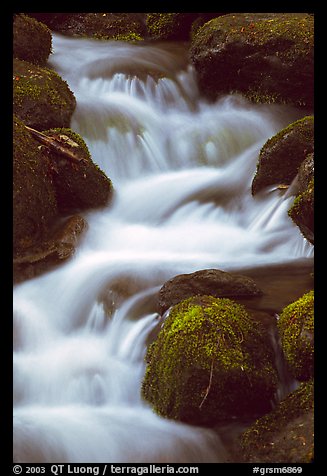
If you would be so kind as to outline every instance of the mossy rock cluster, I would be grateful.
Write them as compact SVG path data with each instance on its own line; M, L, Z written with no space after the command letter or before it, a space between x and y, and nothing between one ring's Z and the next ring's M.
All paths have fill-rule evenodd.
M241 437L241 445L243 456L245 462L262 463L308 463L312 462L314 455L314 416L313 412L314 404L314 389L313 380L302 384L298 388L279 403L273 411L257 420L252 426L245 431Z
M26 129L23 123L15 116L13 122L13 248L14 254L22 251L45 238L48 230L57 216L57 203L50 170L50 161L44 156L37 143Z
M199 14L197 13L149 13L146 17L146 24L149 37L158 40L182 40L186 41L189 40L192 23L198 18Z
M145 25L142 19L142 14L134 13L114 13L99 12L95 13L74 13L32 14L39 15L38 19L45 22L51 28L55 31L68 35L75 36L81 36L102 39L109 39L131 41L138 41L143 39L146 31Z
M27 61L34 64L45 65L51 52L52 40L51 33L47 26L32 18L22 14L14 16L13 29L13 56L18 59Z
M153 407L156 412L163 416L189 423L210 426L220 421L251 415L259 415L270 410L276 389L277 377L273 362L273 353L268 339L259 323L254 321L244 307L226 298L215 298L211 296L194 296L172 307L156 339L149 348L147 355L147 366L142 388L143 396Z
M314 369L314 291L310 291L302 296L301 298L284 308L278 320L278 328L281 339L282 349L291 372L295 378L301 381L309 380L313 377Z
M192 40L190 51L190 57L196 70L200 89L208 98L215 99L220 95L232 92L238 92L257 102L269 102L288 103L298 106L313 107L313 88L314 84L313 71L314 22L312 15L303 13L235 13L221 16L211 20L198 29Z
M272 185L280 184L289 185L295 178L299 170L301 165L306 158L308 154L313 152L314 146L314 116L306 116L283 129L265 143L260 152L257 166L257 170L252 183L252 193L254 195L266 187Z
M67 149L77 153L80 160L78 163L65 159L54 151L49 151L48 156L53 166L53 181L56 193L58 209L60 213L64 214L71 213L89 208L95 208L105 206L108 202L113 192L113 188L111 182L104 173L92 160L86 144L80 135L75 133L70 128L56 128L42 132L54 138Z
M72 92L65 81L54 71L47 68L38 66L22 60L14 59L13 66L13 111L25 124L35 129L40 130L56 127L69 127L71 117L76 106L76 100Z

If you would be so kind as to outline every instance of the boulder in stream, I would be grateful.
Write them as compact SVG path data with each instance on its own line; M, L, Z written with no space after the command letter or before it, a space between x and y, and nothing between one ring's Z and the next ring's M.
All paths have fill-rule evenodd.
M13 110L15 115L19 118L27 125L38 130L46 129L56 127L69 127L71 118L76 105L76 100L72 92L65 81L53 70L30 63L22 60L14 59L13 64Z
M52 39L51 32L47 26L33 18L23 14L18 14L14 16L13 29L13 56L18 59L28 61L28 62L44 66L51 52Z
M252 415L261 415L271 409L271 402L276 391L277 379L272 348L269 339L262 326L249 315L244 306L225 298L215 298L211 296L195 296L181 302L171 309L156 339L150 346L147 353L147 365L141 393L159 415L197 425L211 426L220 421Z
M105 206L109 201L113 192L113 187L111 181L105 174L93 161L87 146L82 137L68 128L56 128L42 132L46 135L54 139L65 147L65 150L71 151L78 156L79 160L77 161L68 160L54 150L48 150L47 153L52 165L53 177L53 182L56 193L58 209L61 214L73 213L77 211Z
M165 283L161 288L159 292L158 299L159 312L162 314L171 306L176 304L192 296L199 295L210 295L216 297L239 297L260 296L262 292L253 279L246 276L225 272L218 269L207 269L197 271L193 273L177 275Z
M298 173L302 162L306 159L307 155L313 152L314 148L314 116L308 116L296 121L280 131L266 142L261 149L257 166L257 170L252 183L252 193L255 195L264 188L268 186L277 184L290 185Z
M196 71L200 90L209 98L216 99L219 95L234 92L238 92L257 102L277 102L309 107L313 107L314 63L314 22L313 15L305 13L233 13L210 20L198 29L192 40L190 51L190 56Z
M273 411L257 420L252 426L245 431L241 437L241 445L244 461L252 463L312 463L314 454L314 389L313 380L302 384L279 403Z

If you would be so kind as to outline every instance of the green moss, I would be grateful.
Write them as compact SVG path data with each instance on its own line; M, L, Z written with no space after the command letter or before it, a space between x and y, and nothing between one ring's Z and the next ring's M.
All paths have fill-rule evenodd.
M14 253L17 255L23 250L39 242L47 235L48 229L52 224L57 215L57 209L55 193L52 181L49 162L46 156L42 155L42 150L26 129L24 125L18 118L14 116L13 123L13 233Z
M282 444L278 443L278 435L287 430L285 437L290 439L292 426L299 429L306 423L304 417L302 423L296 423L300 417L312 411L314 406L314 387L313 380L300 385L297 389L280 402L272 412L262 417L258 420L248 429L243 434L241 438L241 445L246 461L267 461L282 462L281 453L285 451ZM282 456L290 458L291 451L295 449L297 456L297 462L310 462L313 454L313 428L311 428L311 440L304 443L307 446L303 448L303 437L298 438L297 432L293 437L293 441L289 441L290 446L286 448L287 454ZM275 452L275 459L273 456Z
M260 152L256 173L253 180L252 187L252 193L256 194L266 186L278 184L290 184L296 176L302 163L308 154L312 152L314 147L314 116L305 116L305 117L291 124L279 132L265 143Z
M260 332L260 326L256 325L243 307L228 299L219 299L208 296L200 296L190 298L173 307L157 339L150 347L147 356L148 364L142 388L143 395L160 415L188 422L210 425L219 420L254 412L259 413L268 409L275 389L276 381L276 373L271 363L272 359L271 349ZM260 395L259 402L256 395Z
M305 294L299 299L285 308L281 314L278 323L278 328L281 338L283 352L293 374L299 380L307 380L313 377L314 366L314 291L310 291L309 293Z
M51 52L52 41L51 32L45 25L30 17L23 14L20 14L15 16L13 24L13 56L16 58L40 65L45 65L48 58Z
M289 215L297 226L299 227L304 237L314 245L314 178L312 178L306 190L298 195L295 199L291 207L288 212Z
M50 127L65 127L69 126L71 117L76 105L76 101L66 82L54 71L47 68L42 68L27 62L15 59L13 67L13 105L14 113L29 126L34 128L40 130Z

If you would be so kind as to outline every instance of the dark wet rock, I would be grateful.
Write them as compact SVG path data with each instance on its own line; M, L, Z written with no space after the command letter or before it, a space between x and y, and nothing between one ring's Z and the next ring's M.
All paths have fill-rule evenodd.
M146 29L142 14L138 13L113 13L97 12L95 13L61 13L49 14L39 13L37 18L41 21L45 22L51 28L55 31L68 35L75 36L80 36L101 39L109 39L131 41L135 41L143 39Z
M190 50L190 57L196 70L200 89L208 98L215 99L220 95L232 92L238 92L257 102L278 102L309 107L313 107L314 63L314 23L312 15L304 13L232 13L211 20L198 29L193 38Z
M87 229L87 223L84 218L78 215L74 215L60 223L52 233L48 233L49 238L26 250L15 257L13 262L14 280L15 283L37 276L47 271L57 264L70 258L74 253L79 240L81 236Z
M302 163L306 158L308 154L312 153L314 148L314 116L306 116L283 129L265 143L260 152L256 173L252 185L252 192L254 195L264 188L268 186L277 184L290 185L297 175Z
M277 377L273 362L274 358L270 342L262 326L250 316L244 307L226 298L215 298L211 296L196 296L181 302L170 310L156 339L150 346L146 357L147 363L146 371L142 386L143 397L150 403L159 415L192 424L210 426L220 421L231 420L236 417L246 417L250 415L261 415L271 409L271 402L276 391Z
M294 222L300 229L304 237L312 244L314 244L314 164L313 153L308 155L306 160L302 164L299 170L296 187L297 191L297 195L288 213Z
M54 71L47 68L38 66L28 62L14 59L13 66L13 108L14 114L18 117L27 125L38 130L46 129L56 127L69 127L71 118L76 105L76 99L65 81Z
M48 159L44 156L37 143L26 129L24 125L18 118L14 116L13 125L13 248L14 254L19 253L44 239L47 235L49 227L54 223L58 213L55 192L49 171L50 164Z
M258 296L263 294L252 278L244 276L230 273L215 269L207 269L188 274L178 275L166 282L159 291L158 300L159 311L162 315L169 307L178 303L189 297L197 295L209 295L217 297L233 297Z
M59 212L63 214L73 213L80 210L102 207L108 204L113 192L112 184L110 180L98 166L93 162L86 144L80 135L67 128L57 128L43 131L43 133L57 140L66 150L71 151L79 157L78 161L71 160L53 150L48 150L47 153L52 165L53 179Z
M52 39L50 30L45 25L30 17L22 14L14 16L13 29L13 56L16 58L40 65L45 65L48 58L51 52Z
M244 460L244 462L263 463L309 463L313 461L314 453L314 414L313 410L314 404L313 382L301 383L298 389L293 392L280 402L274 410L258 420L248 429L244 432L241 438L241 443Z

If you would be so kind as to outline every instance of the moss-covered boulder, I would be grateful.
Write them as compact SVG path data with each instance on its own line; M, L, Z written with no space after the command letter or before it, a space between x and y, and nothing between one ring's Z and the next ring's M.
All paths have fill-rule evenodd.
M291 371L295 378L301 381L308 380L313 377L314 369L314 291L310 291L302 296L301 298L284 308L278 320L278 329L281 339L282 349Z
M81 210L105 206L108 202L112 195L113 189L111 181L97 165L93 162L86 144L80 135L67 128L56 128L42 132L51 138L55 139L58 144L62 144L65 150L73 152L79 160L73 161L52 149L48 151L48 156L52 164L53 178L59 212L63 214L72 213Z
M314 63L313 51L314 41L314 21L312 15L303 13L238 13L221 16L211 20L198 29L193 38L190 50L190 56L197 73L200 90L209 98L216 99L219 95L237 91L257 102L280 102L309 107L313 107Z
M305 161L301 165L298 175L297 195L288 213L294 222L300 229L303 235L310 243L314 244L314 153L308 155Z
M13 29L13 56L16 58L40 65L45 65L51 51L52 40L51 33L47 26L28 16L21 14L14 16Z
M245 462L262 463L308 463L312 462L314 454L314 391L313 380L300 385L297 390L288 395L284 400L279 403L273 411L257 420L254 425L247 429L241 437L241 445L243 456Z
M289 185L296 176L302 163L306 158L308 154L313 152L314 146L314 116L306 116L283 129L265 143L260 152L257 166L257 170L252 183L252 192L254 195L264 188L271 185L278 184L282 184Z
M161 288L158 295L158 307L161 314L166 311L169 307L178 303L192 296L199 295L210 295L216 297L230 297L259 296L263 293L253 280L246 276L225 272L218 269L207 269L197 271L193 273L177 275L166 282Z
M27 125L38 130L46 129L56 127L69 127L72 114L76 105L76 101L74 96L67 84L56 72L47 68L41 67L25 61L14 59L13 66L13 112Z
M18 255L24 250L41 241L47 234L49 228L52 224L57 215L57 205L55 192L51 177L49 160L44 155L40 149L38 144L26 129L24 125L18 118L14 117L13 124L13 245L14 255Z
M134 41L142 40L146 31L146 28L141 14L137 13L98 13L78 13L56 14L56 18L47 16L43 20L52 25L53 30L69 35L89 37L101 39L108 39Z
M193 424L198 424L210 426L219 421L252 414L259 415L270 410L276 388L277 378L273 363L273 354L268 340L259 323L254 321L244 307L228 299L205 296L196 296L183 301L172 308L161 329L156 340L150 345L147 355L147 366L142 388L143 396L153 407L157 413L163 416Z

